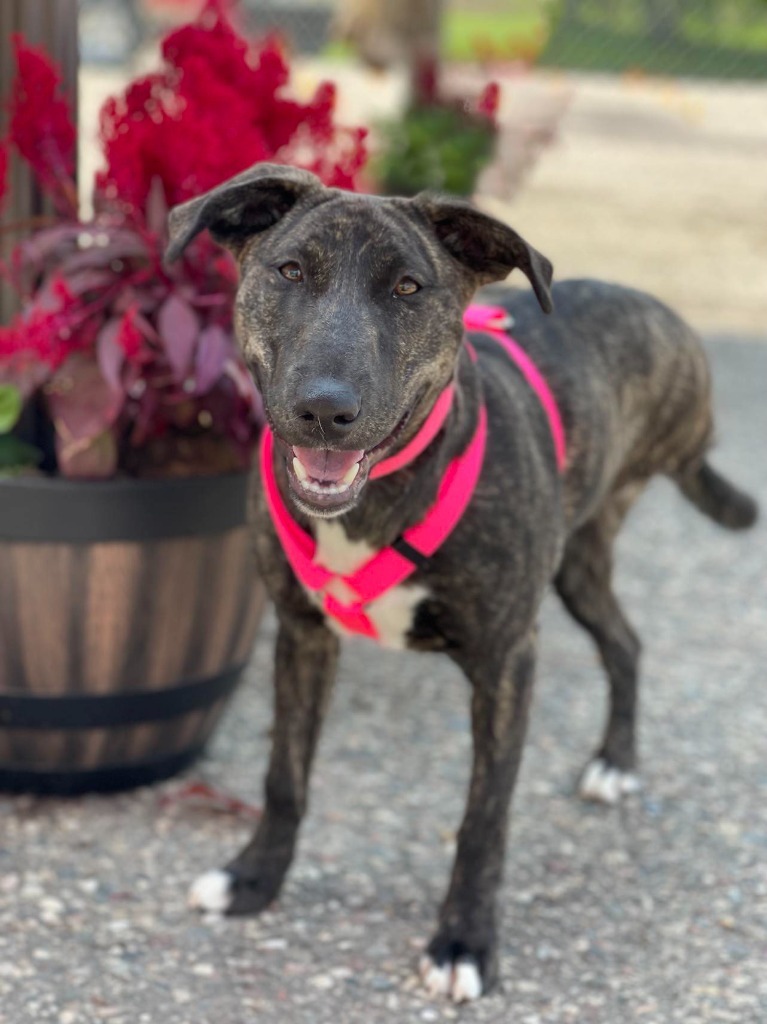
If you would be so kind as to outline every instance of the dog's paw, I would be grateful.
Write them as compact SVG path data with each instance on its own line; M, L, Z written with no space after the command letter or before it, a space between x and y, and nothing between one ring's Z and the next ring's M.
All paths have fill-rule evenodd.
M186 904L191 908L202 912L223 914L228 912L233 900L235 878L231 873L225 870L216 869L207 871L196 879L190 888Z
M641 788L641 781L636 774L624 771L613 766L603 758L594 758L586 767L579 781L578 791L582 799L614 806L618 804L623 797L638 792Z
M252 879L241 876L233 870L219 869L209 871L198 877L189 890L187 902L189 907L205 913L224 914L230 916L258 914L266 908L277 896L282 878L266 875Z
M456 1003L472 1002L483 995L483 983L478 964L473 957L463 956L454 960L446 960L441 963L436 962L430 955L424 955L419 964L419 972L421 980L429 995L433 997L447 996Z

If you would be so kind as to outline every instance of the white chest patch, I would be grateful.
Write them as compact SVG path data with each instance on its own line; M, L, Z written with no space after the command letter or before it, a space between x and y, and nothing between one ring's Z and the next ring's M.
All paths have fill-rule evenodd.
M406 636L412 625L415 608L428 596L429 592L425 586L405 583L392 588L366 607L366 613L376 628L381 645L395 649L404 649L406 645ZM365 541L350 541L341 525L333 520L316 520L315 533L317 546L316 561L332 572L341 575L351 574L376 553ZM328 625L341 636L353 635L334 619L328 618ZM318 604L322 601L318 594L310 594ZM343 601L347 596L338 592L337 597Z

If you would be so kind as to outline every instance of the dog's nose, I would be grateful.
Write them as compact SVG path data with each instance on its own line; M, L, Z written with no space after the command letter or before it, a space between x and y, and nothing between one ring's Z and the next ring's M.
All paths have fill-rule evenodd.
M295 406L295 412L297 416L308 423L317 423L326 437L339 437L349 429L358 417L361 407L361 397L350 384L329 378L321 378L306 382L300 389Z

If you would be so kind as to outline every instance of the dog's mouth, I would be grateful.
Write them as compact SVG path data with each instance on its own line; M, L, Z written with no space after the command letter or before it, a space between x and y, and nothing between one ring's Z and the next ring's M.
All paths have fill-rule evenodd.
M411 414L410 409L385 439L371 449L347 450L294 446L282 442L285 453L289 484L296 500L310 513L327 516L340 514L354 505L367 481L371 468L389 452L406 426Z
M364 450L340 451L300 447L289 448L287 461L289 483L294 493L304 504L325 512L349 506L356 498L367 476L367 454Z

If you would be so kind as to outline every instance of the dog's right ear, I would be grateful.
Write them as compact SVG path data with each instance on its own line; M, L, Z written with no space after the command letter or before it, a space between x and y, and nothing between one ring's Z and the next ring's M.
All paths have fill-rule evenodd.
M238 255L249 238L275 224L302 199L313 192L320 192L324 187L318 178L309 172L288 166L266 163L259 163L208 192L173 208L170 212L168 222L169 244L165 254L165 262L170 263L177 259L192 240L207 228L216 242Z

